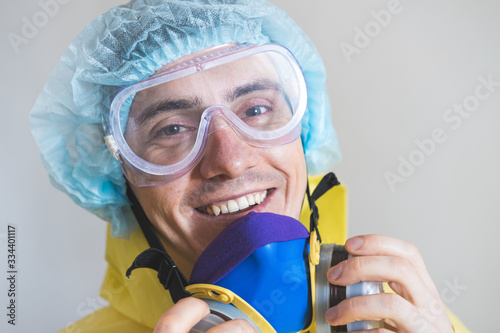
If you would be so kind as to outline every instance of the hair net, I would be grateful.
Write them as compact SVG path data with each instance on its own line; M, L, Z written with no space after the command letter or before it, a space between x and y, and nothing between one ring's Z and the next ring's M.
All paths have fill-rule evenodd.
M109 152L105 143L102 119L107 119L112 95L122 87L147 78L166 64L182 56L213 46L228 43L250 43L254 44L272 42L285 46L296 56L304 72L308 88L308 108L302 122L302 137L309 174L318 174L326 171L341 159L335 132L331 124L329 99L326 92L324 65L314 46L302 30L281 10L263 0L191 0L187 1L171 0L138 0L112 9L91 22L72 42L60 60L36 102L31 115L31 128L40 150L43 162L49 173L52 184L67 194L79 205L111 223L113 237L128 237L136 224L125 193L126 189L125 181L118 163Z

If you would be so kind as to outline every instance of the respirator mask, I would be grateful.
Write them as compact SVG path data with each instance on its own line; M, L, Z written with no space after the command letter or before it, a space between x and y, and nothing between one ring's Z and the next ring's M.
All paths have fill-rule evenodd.
M308 332L315 327L315 332L348 332L378 328L381 323L377 321L361 321L338 327L332 327L325 321L325 311L345 299L353 297L383 292L382 283L370 282L360 282L346 287L331 285L327 279L327 272L330 268L351 257L343 245L319 243L314 214L318 215L313 199L309 201L313 204L311 233L298 221L291 217L267 213L251 213L233 222L220 233L204 251L195 264L187 290L196 297L206 300L212 312L192 329L191 333L206 332L209 328L231 319L247 319L259 332ZM317 187L320 192L324 181ZM334 175L329 173L330 181ZM318 195L316 190L312 196Z
M251 213L232 223L205 250L195 266L190 285L185 289L197 297L204 299L209 305L212 312L189 332L194 333L206 332L209 328L228 320L241 318L248 320L259 332L308 332L312 323L316 325L316 332L348 332L378 328L379 322L369 321L355 322L343 327L331 327L325 320L325 311L347 298L382 292L381 283L361 282L347 287L331 285L327 279L327 272L329 268L350 257L343 245L323 244L320 248L318 265L313 265L309 257L312 253L307 230L299 221L289 217L267 213Z

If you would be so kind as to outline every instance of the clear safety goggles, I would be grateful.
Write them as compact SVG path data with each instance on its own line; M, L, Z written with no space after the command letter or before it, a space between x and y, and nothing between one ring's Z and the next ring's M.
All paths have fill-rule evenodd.
M221 49L205 51L147 79L123 88L112 100L109 120L110 128L105 140L111 152L120 162L127 179L136 186L155 186L174 180L192 169L202 159L210 134L229 126L244 142L257 147L268 147L286 144L298 138L301 130L301 121L307 105L306 83L300 67L293 55L285 48L276 44L248 45L243 44Z

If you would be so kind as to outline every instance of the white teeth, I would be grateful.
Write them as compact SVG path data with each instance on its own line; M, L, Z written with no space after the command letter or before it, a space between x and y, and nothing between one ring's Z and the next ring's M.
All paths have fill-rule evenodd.
M254 197L255 196L251 194L247 196L248 204L251 205L255 205L256 203Z
M239 210L245 209L249 207L249 203L246 197L244 196L239 198L238 197L237 201L239 208Z
M212 204L206 208L208 214L218 216L222 213L222 214L233 213L247 208L254 205L257 205L263 202L267 196L267 190L264 191L243 196L234 200L229 200L227 203L218 205Z
M261 201L264 201L267 196L267 191L268 190L264 191L263 192L261 195Z
M215 205L212 205L212 209L215 216L217 216L221 213L221 209Z
M261 197L259 193L255 193L254 195L256 204L260 204L261 202Z
M233 200L229 200L228 203L228 209L230 213L235 212L239 210L239 208L237 202Z

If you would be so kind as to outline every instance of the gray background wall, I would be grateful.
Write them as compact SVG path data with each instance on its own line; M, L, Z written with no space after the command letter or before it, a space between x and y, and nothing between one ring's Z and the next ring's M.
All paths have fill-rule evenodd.
M500 251L498 193L500 158L500 113L500 87L496 87L461 124L443 119L454 104L471 103L480 76L500 82L499 2L483 0L399 1L297 1L273 0L275 4L285 9L306 30L322 54L329 74L328 85L333 106L332 118L339 134L345 160L334 170L349 189L349 234L380 233L402 238L418 245L439 290L446 296L449 307L475 332L493 331L500 293L495 286L500 276L497 256ZM20 35L24 17L31 21L42 9L37 0L25 0L21 2L2 2L0 11L1 59L0 95L3 108L0 135L1 148L0 197L2 212L0 226L0 276L6 274L6 236L8 223L17 226L18 309L16 326L6 325L7 280L0 278L0 331L17 332L35 331L52 333L104 304L97 296L105 267L103 256L105 223L80 208L50 185L29 130L28 113L42 87L68 43L91 19L123 0L66 0L37 32L15 50L6 36L10 31ZM416 142L428 141L435 129L440 129L442 140L425 156ZM376 20L377 13L390 7L389 3L398 4L389 22L382 27ZM391 188L384 175L389 172L403 178ZM397 168L403 159L419 164L411 171ZM358 51L347 58L340 49L348 44ZM368 29L369 42L357 35ZM458 290L448 287L454 281L465 288Z

